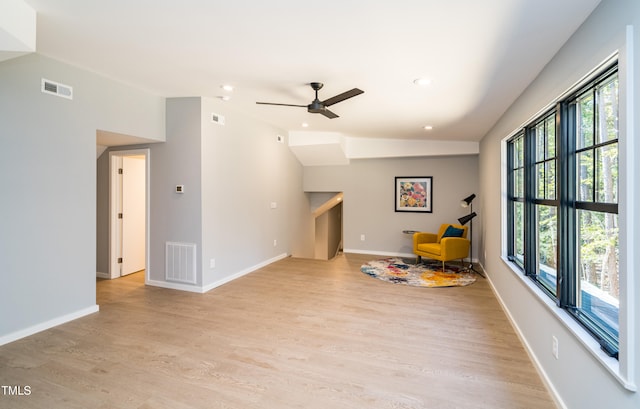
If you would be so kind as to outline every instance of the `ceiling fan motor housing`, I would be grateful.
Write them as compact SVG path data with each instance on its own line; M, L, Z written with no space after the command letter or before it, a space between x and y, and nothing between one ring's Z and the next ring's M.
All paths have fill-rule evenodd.
M309 112L312 112L320 110L325 109L325 107L321 101L318 101L320 100L316 98L312 103L307 106Z

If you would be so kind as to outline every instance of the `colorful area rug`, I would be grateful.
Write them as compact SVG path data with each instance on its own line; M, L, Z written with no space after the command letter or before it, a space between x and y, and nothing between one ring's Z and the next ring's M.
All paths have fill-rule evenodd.
M372 277L397 284L424 287L443 287L464 286L472 284L476 281L476 275L472 272L460 271L463 269L453 266L445 266L445 271L442 271L442 264L438 261L424 260L419 264L408 264L400 258L395 257L371 261L361 266L361 271L366 274Z

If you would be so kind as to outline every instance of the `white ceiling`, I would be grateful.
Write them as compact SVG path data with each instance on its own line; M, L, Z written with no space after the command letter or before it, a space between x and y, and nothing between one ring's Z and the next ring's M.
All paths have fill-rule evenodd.
M188 0L24 0L37 11L37 52L167 97L188 96L218 97L230 94L229 107L292 131L299 131L303 122L309 123L308 131L336 132L353 137L478 141L532 80L601 0L395 0L326 0L320 3L295 0L250 1ZM315 81L326 83L320 94L321 101L357 86L366 93L330 107L341 118L331 119L299 108L255 105L256 101L307 104L314 98L308 83ZM419 87L412 82L421 76L431 79L431 86ZM236 89L229 93L219 87L230 83ZM424 125L434 126L432 131L424 131Z

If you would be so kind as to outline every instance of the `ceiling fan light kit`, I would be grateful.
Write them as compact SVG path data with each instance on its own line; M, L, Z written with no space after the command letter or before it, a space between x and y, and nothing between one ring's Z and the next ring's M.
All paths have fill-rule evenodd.
M256 102L256 104L267 105L302 107L306 107L309 113L319 113L330 119L338 118L339 116L327 108L327 107L364 93L361 89L355 88L332 97L321 102L318 97L318 91L322 88L324 84L319 82L311 82L310 85L315 92L315 98L309 105L286 104L280 103Z

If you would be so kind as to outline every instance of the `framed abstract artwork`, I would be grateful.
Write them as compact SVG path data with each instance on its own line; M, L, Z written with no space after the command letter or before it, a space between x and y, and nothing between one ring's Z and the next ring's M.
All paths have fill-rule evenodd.
M395 212L419 212L432 213L432 195L433 185L431 175L424 177L395 177Z

